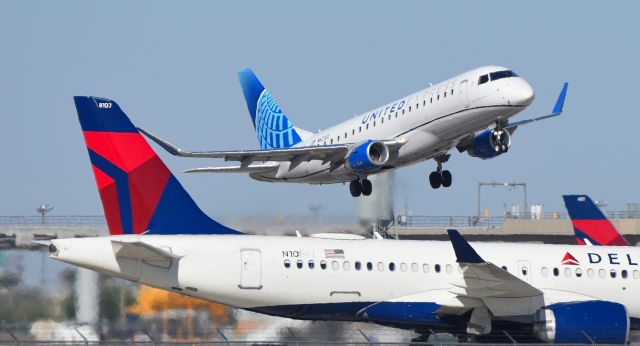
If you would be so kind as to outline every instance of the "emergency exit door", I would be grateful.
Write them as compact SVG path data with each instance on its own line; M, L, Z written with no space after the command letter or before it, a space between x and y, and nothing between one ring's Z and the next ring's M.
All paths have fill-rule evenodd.
M241 275L239 287L242 289L262 289L261 280L262 269L261 260L261 254L259 250L253 249L241 249Z

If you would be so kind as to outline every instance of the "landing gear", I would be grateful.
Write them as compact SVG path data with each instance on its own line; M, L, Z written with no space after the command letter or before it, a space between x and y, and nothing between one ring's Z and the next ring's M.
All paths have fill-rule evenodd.
M371 181L365 178L366 179L358 180L353 180L351 181L349 186L350 192L353 197L359 197L360 195L369 196L372 192L372 185Z
M452 182L452 175L450 171L446 170L442 170L442 163L448 161L450 154L444 154L446 155L441 155L435 158L437 163L437 167L436 171L431 172L429 176L429 181L432 188L435 189L439 188L441 186L446 188L451 186Z

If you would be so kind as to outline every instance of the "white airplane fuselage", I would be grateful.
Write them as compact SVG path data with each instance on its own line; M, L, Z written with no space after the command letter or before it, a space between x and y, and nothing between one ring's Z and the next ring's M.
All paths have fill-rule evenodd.
M479 77L486 74L507 69L503 67L488 66L472 70L380 107L313 135L309 134L293 147L319 146L337 144L359 143L370 140L400 139L407 142L396 152L392 152L385 169L401 167L445 154L471 133L482 130L495 123L504 121L522 111L533 101L534 91L527 81L520 77L510 77L484 83L479 86ZM288 162L280 162L277 171L251 173L251 177L256 180L277 182L336 183L366 177L366 174L355 174L345 165L332 170L330 163L314 160L292 165Z
M343 240L297 237L239 235L131 235L92 238L52 239L55 249L51 258L126 279L239 308L299 319L369 321L358 312L376 302L432 303L439 306L451 301L454 294L464 292L462 275L450 242L441 241L377 240ZM474 247L485 260L500 267L545 293L539 301L532 302L534 309L554 303L599 300L621 303L626 307L631 318L640 318L640 300L636 299L640 288L640 251L635 247L607 247L513 243L473 243ZM172 253L181 258L171 261L142 261L114 255L112 240L129 240L139 240ZM515 309L508 314L515 320L522 318ZM503 310L507 303L494 307ZM574 260L565 260L568 252Z

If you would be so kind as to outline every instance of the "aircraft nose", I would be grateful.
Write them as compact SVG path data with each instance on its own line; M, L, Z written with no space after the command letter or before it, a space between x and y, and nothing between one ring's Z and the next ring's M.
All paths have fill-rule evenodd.
M519 106L529 106L535 97L533 89L529 83L523 79L518 85L513 91L513 95L511 98L511 104Z
M533 89L529 83L522 79L520 84L519 82L518 85L513 91L513 95L511 99L511 102L513 105L526 106L530 105L534 100L535 96Z

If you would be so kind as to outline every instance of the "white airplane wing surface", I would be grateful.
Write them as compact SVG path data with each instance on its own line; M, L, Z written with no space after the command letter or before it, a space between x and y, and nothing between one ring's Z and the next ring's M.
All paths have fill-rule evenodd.
M344 163L344 160L355 145L347 143L343 144L319 146L308 146L272 149L245 150L227 151L185 151L145 130L138 128L140 132L159 145L171 154L175 156L198 158L220 158L226 161L238 161L241 163L240 167L215 167L199 168L186 171L187 172L251 172L275 169L278 165L250 165L254 162L291 162L293 167L303 162L315 160L320 160L324 163L330 163L334 166L338 166ZM389 150L396 150L407 142L403 139L381 141L389 147Z
M522 279L495 265L482 259L469 243L455 230L449 230L448 233L457 258L463 272L463 279L459 282L453 282L454 289L450 290L451 298L449 302L440 302L443 306L439 312L444 314L468 311L472 307L476 315L476 327L490 327L490 319L487 313L489 310L493 316L515 316L530 315L544 305L543 298L543 292ZM523 275L531 275L531 273L523 273ZM484 304L484 308L478 306Z

